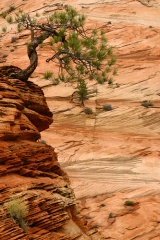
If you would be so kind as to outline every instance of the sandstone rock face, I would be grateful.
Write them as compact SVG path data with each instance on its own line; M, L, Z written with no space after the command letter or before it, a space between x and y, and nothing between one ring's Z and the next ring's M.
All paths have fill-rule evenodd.
M128 240L134 239L141 240L158 240L160 236L159 222L160 180L159 168L160 164L159 138L160 130L160 95L159 72L160 55L159 32L160 0L123 0L119 1L107 0L98 1L92 0L85 1L81 0L52 1L24 2L24 9L34 15L36 11L44 18L51 12L62 7L61 4L71 4L81 12L88 16L88 26L101 26L105 30L109 44L114 46L114 50L117 56L117 66L118 73L112 85L98 85L93 82L87 84L92 93L85 106L93 109L93 115L84 115L83 109L70 100L72 93L76 90L73 84L61 84L57 86L52 86L52 82L43 79L43 73L47 70L56 70L56 65L45 63L45 59L52 54L49 46L45 43L43 48L38 48L39 64L35 72L32 76L32 80L43 88L50 109L54 116L54 120L49 129L42 133L42 138L55 148L60 163L68 174L77 199L77 202L86 222L91 229L95 229L104 234L105 239ZM12 64L22 68L27 67L28 61L25 51L25 42L29 41L29 32L15 34L16 25L8 25L8 34L2 33L1 65ZM153 108L146 108L141 105L145 99L153 103ZM113 111L103 111L103 104L112 104ZM131 200L135 203L133 207L124 207L125 200ZM11 36L17 36L17 41L11 45ZM13 2L17 9L20 5L18 0ZM0 5L3 12L6 8L1 2ZM5 20L1 19L2 26L7 24ZM9 4L14 4L10 0Z
M0 86L0 176L0 228L0 239L6 240L17 239L43 239L67 240L80 239L85 240L89 239L102 238L96 234L96 230L88 232L84 225L84 221L81 221L80 217L77 212L74 200L74 194L70 187L68 177L60 167L57 161L57 156L52 147L48 145L43 141L37 141L40 137L40 131L47 129L52 122L52 115L46 103L42 90L36 85L30 81L25 82L15 79L9 79L3 75L7 69L12 67L1 67ZM24 200L29 209L26 220L27 227L26 231L23 230L14 219L13 220L7 211L7 203L10 199L16 197Z
M52 114L47 106L42 90L36 85L29 81L26 83L19 80L13 79L7 79L7 77L1 77L0 88L0 92L1 100L0 98L1 113L0 117L1 119L0 140L8 140L27 139L33 141L40 139L40 131L47 129L52 122ZM8 70L4 67L0 67L0 71L2 73Z

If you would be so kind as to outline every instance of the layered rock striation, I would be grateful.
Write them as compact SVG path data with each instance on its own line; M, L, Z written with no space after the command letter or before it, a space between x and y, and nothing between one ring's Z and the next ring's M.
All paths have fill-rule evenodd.
M53 148L40 139L40 131L47 129L52 122L52 114L48 107L42 89L30 81L25 82L15 79L9 79L5 76L6 68L1 67L0 84L0 220L0 239L6 240L17 239L31 240L36 239L47 240L51 239L54 240L93 239L97 236L95 230L89 233L78 215L74 200L74 194L69 185L69 181L67 176L61 168L57 160L57 156ZM17 197L25 202L29 210L25 220L27 227L25 231L21 228L16 220L11 218L7 210L7 204L10 199Z

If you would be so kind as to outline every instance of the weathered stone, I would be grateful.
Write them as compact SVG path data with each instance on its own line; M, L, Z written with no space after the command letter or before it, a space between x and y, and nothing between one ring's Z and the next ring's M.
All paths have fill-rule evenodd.
M22 239L26 240L37 239L67 240L81 239L83 240L92 239L84 228L83 220L79 220L74 199L74 194L70 187L68 177L65 172L61 169L57 160L57 156L53 148L42 141L37 141L40 137L39 131L46 129L52 122L52 115L46 103L42 90L37 86L29 81L25 83L15 79L9 80L1 75L0 80L0 93L2 97L0 100L0 182L0 239L7 240L15 240ZM24 200L29 209L26 219L27 228L22 229L16 220L11 218L10 214L7 211L7 202L13 197L18 197ZM79 221L81 222L82 227L79 227Z

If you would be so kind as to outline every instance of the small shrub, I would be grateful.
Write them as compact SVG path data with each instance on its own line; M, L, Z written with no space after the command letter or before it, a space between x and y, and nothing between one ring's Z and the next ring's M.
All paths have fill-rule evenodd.
M48 80L49 79L53 76L53 72L51 71L46 71L44 74L44 79Z
M36 17L39 17L40 15L37 11L36 13Z
M106 104L104 105L103 106L103 110L106 111L110 111L114 109L112 107L111 104Z
M134 204L134 202L130 200L126 200L128 201L125 201L124 205L127 206L133 206Z
M108 218L114 218L113 214L111 212L108 216Z
M113 74L113 75L117 75L117 69L114 69Z
M53 85L58 85L59 83L59 79L58 78L54 78L52 81Z
M13 5L11 5L8 10L8 14L9 13L15 10L15 6Z
M22 27L19 23L17 26L17 31L20 32L22 31Z
M100 207L105 207L106 205L107 204L104 203L100 204Z
M8 23L12 24L13 23L13 19L12 16L8 16L6 19Z
M3 27L2 28L2 32L5 33L7 32L7 27L5 26Z
M113 79L111 77L108 81L108 84L111 85L113 84ZM114 73L113 75L115 75Z
M41 143L46 144L46 141L44 140L40 140Z
M84 111L84 113L88 115L93 114L93 112L91 108L85 108Z
M92 227L95 228L99 228L99 225L96 224Z
M7 211L10 215L13 220L17 222L22 229L26 231L26 228L27 226L25 222L25 219L28 213L28 207L24 201L17 197L14 197L10 199L6 206Z
M7 14L6 10L5 12L2 12L2 17L5 19L7 15Z
M3 58L7 58L8 56L9 55L5 54L1 57Z
M12 43L16 42L17 38L16 37L12 37L11 39L11 43Z
M141 104L142 106L148 108L153 106L153 103L152 102L148 100L144 100Z

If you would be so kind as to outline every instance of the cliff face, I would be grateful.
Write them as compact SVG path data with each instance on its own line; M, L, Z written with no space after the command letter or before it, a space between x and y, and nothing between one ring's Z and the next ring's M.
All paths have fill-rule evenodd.
M36 85L29 81L25 83L19 80L15 79L10 80L1 74L6 72L6 68L2 67L0 79L0 220L0 239L6 240L15 239L53 239L58 240L89 239L93 239L97 234L93 231L87 234L83 223L78 216L75 205L73 192L70 188L68 178L59 165L57 161L57 156L53 148L41 141L37 141L40 137L40 131L46 129L52 122L52 115L46 103L42 90ZM10 217L6 210L6 205L9 199L14 197L18 197L24 200L29 208L29 210L26 221L28 227L26 232Z

